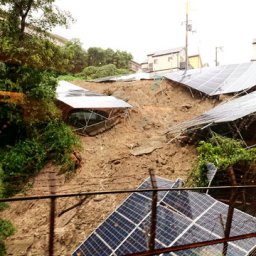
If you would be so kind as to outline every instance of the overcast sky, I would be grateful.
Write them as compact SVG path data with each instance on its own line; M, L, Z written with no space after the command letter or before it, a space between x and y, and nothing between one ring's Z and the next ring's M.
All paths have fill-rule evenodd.
M72 0L57 0L56 2L62 9L70 11L76 21L68 30L58 28L53 31L69 39L74 38L79 38L83 44L83 48L96 47L108 48L123 50L130 52L133 56L135 61L141 62L146 59L147 54L155 51L168 49L185 45L185 28L183 23L185 19L186 0ZM191 20L194 32L189 34L189 50L190 54L200 53L202 58L203 63L208 63L214 66L215 52L215 47L223 46L223 50L218 53L218 57L220 64L248 62L252 57L252 42L256 35L256 0L189 0L189 20Z

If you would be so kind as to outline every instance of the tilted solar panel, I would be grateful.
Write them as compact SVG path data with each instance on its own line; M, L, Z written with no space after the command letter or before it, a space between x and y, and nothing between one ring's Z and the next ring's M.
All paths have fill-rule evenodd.
M187 191L169 191L161 194L158 199L157 210L157 226L156 231L155 248L162 248L179 245L184 245L199 242L223 238L224 234L224 230L223 223L225 223L228 210L228 205L219 202L207 194ZM104 255L125 255L148 250L148 244L151 216L151 195L147 192L144 196L142 192L132 194L74 251L73 256ZM235 209L234 214L231 231L231 236L239 235L256 232L256 218ZM245 256L256 244L256 238L241 240L228 243L227 256ZM215 255L222 255L223 244L214 245L185 250L162 255L186 255L190 256ZM157 177L158 186L167 186L172 187L179 185L181 181L174 183ZM148 179L139 187L142 188L150 187L150 180Z
M106 96L102 94L96 93L80 87L65 81L59 81L58 87L57 87L56 91L56 95L58 100L65 103L73 108L80 109L91 109L95 108L99 109L99 108L103 109L120 108L131 108L132 106L126 102L122 100L112 96Z
M217 95L237 92L241 91L246 90L256 85L256 63L250 62L251 63L235 64L213 67L207 67L199 69L195 69L191 70L174 72L167 74L164 76L168 79L185 85L199 91L211 96Z
M229 101L225 103L221 104L197 117L174 126L169 129L170 132L177 132L197 126L210 124L213 123L213 124L227 122L231 122L235 120L239 119L256 112L256 91L246 95Z

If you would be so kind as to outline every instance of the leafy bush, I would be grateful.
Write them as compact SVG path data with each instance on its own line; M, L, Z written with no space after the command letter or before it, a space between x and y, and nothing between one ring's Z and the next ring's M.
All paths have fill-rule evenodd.
M43 167L46 159L46 155L43 147L38 142L33 139L26 139L9 148L7 152L1 154L1 163L4 174L3 175L3 179L5 187L5 194L10 195L18 191L22 187L20 187L28 178L32 176Z
M83 80L85 78L81 75L82 76L78 75L61 75L57 78L60 82L60 80L69 81L79 80Z
M94 79L104 77L113 76L117 75L128 74L129 72L128 70L124 69L119 69L113 64L110 64L99 67L91 66L85 68L82 73L87 80L92 79Z
M53 160L58 164L66 164L70 162L67 169L73 168L72 162L70 159L69 155L78 147L79 147L79 140L77 136L73 133L70 127L69 127L61 121L54 121L56 122L51 122L46 126L42 132L42 135L40 139L41 143L42 143L49 158Z
M233 166L237 164L254 163L256 162L256 149L246 149L242 141L237 140L225 137L219 135L215 135L207 142L203 141L199 143L199 147L197 148L199 155L197 165L192 171L188 181L188 185L202 186L206 186L208 183L206 175L207 171L206 165L210 162L214 164L218 169L218 171L226 171L228 167Z
M0 219L0 256L2 256L6 255L6 252L4 244L4 240L8 237L14 234L15 230L14 226L12 225L10 221L6 220Z

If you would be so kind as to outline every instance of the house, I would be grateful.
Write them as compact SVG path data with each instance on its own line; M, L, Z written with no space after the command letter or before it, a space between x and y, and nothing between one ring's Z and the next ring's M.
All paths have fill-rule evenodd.
M136 72L140 71L141 67L142 66L138 63L132 60L130 61L129 61L128 65L128 69L131 71Z
M194 55L188 56L188 61L190 68L196 69L197 68L201 68L203 67L200 55L198 54Z
M180 69L185 67L185 48L183 47L179 47L177 48L173 48L171 49L154 52L147 55L147 64L146 63L142 63L141 67L144 71L147 65L147 67L147 71L151 72L169 70L176 71Z

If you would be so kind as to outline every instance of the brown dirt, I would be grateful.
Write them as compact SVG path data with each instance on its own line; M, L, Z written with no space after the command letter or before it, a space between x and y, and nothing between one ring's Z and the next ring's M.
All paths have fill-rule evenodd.
M51 182L56 184L56 193L73 193L83 191L95 191L136 188L148 175L148 169L153 168L159 176L174 180L178 178L186 179L196 159L196 151L194 146L190 145L182 146L177 143L167 144L165 133L168 127L176 123L193 117L211 108L215 103L207 99L203 100L192 98L188 90L165 81L158 84L153 81L119 82L98 84L80 81L76 81L75 84L98 92L111 94L127 101L135 107L129 112L129 117L110 130L94 137L81 137L83 148L81 154L83 159L81 168L67 181L63 175L56 175L58 168L48 164L35 179L32 186L25 192L27 196L49 194ZM89 196L82 205L62 214L62 211L79 202L80 198L66 198L57 200L55 255L70 255L79 244L120 204L127 194L121 195ZM1 217L11 219L17 230L15 235L7 239L8 255L47 255L48 246L49 210L49 200L44 200L10 203L10 208L3 212ZM155 149L152 153L135 156L130 153L134 151L143 150L148 148Z

